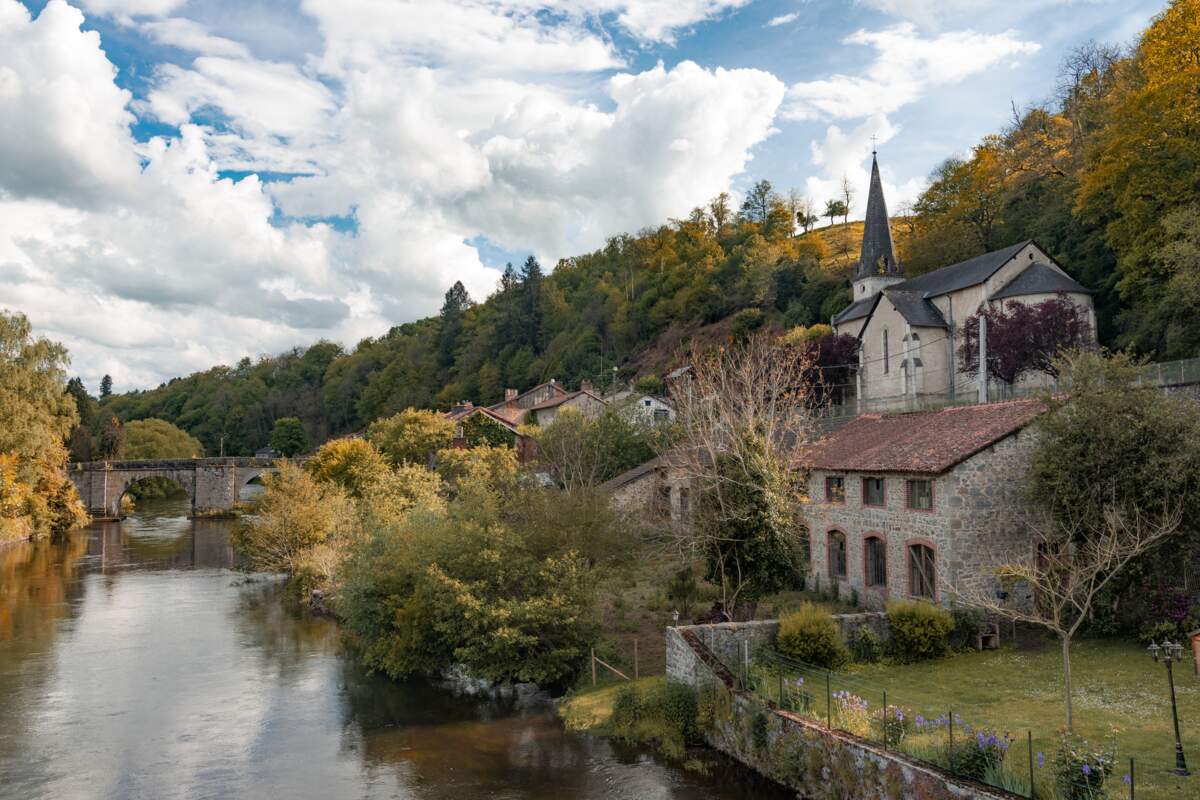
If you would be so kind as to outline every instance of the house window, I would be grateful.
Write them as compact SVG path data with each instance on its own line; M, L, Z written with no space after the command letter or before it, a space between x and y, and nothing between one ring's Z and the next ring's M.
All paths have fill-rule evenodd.
M657 504L659 513L664 516L671 516L671 488L668 484L658 487Z
M828 560L830 578L845 578L847 574L847 552L845 535L839 531L834 530L827 533L828 543Z
M655 420L668 420L670 413L668 409L654 409L653 416Z
M648 398L643 400L643 402L644 406L648 408L652 405L652 401Z
M911 595L931 599L935 599L936 575L936 568L935 553L932 547L919 543L908 545L909 587Z
M886 327L882 332L882 370L884 374L889 374L889 369L890 354L889 351L889 339Z
M681 520L685 520L689 518L690 514L690 489L686 487L679 487L679 515Z
M886 544L884 540L876 535L865 538L864 545L864 571L865 585L869 587L882 587L887 585L887 570L886 563L887 559Z
M863 505L870 506L882 507L886 505L885 482L884 478L874 477L863 478L862 485L862 489L863 493L862 500Z
M845 493L844 478L841 476L827 476L825 480L825 488L826 502L831 503L844 503L845 499Z
M928 479L909 479L906 483L907 508L914 510L929 511L933 510L933 482Z

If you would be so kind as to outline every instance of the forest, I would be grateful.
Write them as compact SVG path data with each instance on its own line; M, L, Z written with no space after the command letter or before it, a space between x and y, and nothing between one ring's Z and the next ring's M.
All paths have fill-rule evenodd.
M175 379L155 389L103 396L91 422L96 438L113 415L125 421L155 417L170 421L200 440L207 454L248 454L267 443L276 418L297 417L313 442L356 430L408 407L445 408L459 401L496 402L507 386L523 389L553 377L572 387L585 377L602 388L637 377L654 379L672 367L683 342L725 341L761 328L782 331L824 323L849 300L848 281L857 253L861 223L833 223L859 209L831 208L842 200L780 194L764 179L739 203L724 193L685 216L636 233L616 235L597 251L562 260L549 273L532 257L520 266L509 265L488 298L470 298L460 283L448 288L439 315L399 325L348 350L328 341ZM910 276L1027 239L1035 239L1075 278L1094 291L1101 344L1154 360L1194 357L1200 349L1200 110L1200 3L1175 1L1129 46L1089 42L1064 55L1056 86L1045 86L1046 101L1013 110L1008 126L937 166L920 198L892 221L900 258ZM829 225L819 226L814 200L826 205Z

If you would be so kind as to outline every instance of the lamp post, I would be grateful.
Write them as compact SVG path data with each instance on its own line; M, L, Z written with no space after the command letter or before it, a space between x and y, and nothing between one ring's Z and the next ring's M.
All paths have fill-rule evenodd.
M1177 775L1186 776L1190 774L1187 768L1181 742L1174 683L1173 678L1172 663L1182 660L1183 647L1179 644L1164 640L1162 647L1152 642L1147 650L1157 663L1161 657L1166 666L1170 690L1172 712L1175 736L1176 766L1172 772Z

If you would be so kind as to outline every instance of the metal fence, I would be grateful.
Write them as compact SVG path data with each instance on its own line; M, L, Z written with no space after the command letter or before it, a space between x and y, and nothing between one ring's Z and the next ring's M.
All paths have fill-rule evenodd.
M1064 796L1057 787L1053 745L1057 742L1058 732L1039 732L984 718L968 704L894 691L885 684L809 664L786 656L767 646L751 652L747 647L739 664L728 665L739 687L767 703L832 731L847 732L882 748L937 767L957 777L966 778L1028 798L1059 800ZM1137 759L1122 757L1119 763L1093 761L1086 770L1079 766L1078 784L1096 783L1094 796L1082 788L1074 797L1135 798ZM1099 779L1103 781L1104 793L1099 792Z

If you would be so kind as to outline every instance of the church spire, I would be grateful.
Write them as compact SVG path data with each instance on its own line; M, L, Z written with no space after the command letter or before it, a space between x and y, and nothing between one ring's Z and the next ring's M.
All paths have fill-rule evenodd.
M887 276L900 277L903 273L895 253L876 155L873 148L872 155L872 167L859 263L855 274L856 280L873 276Z

